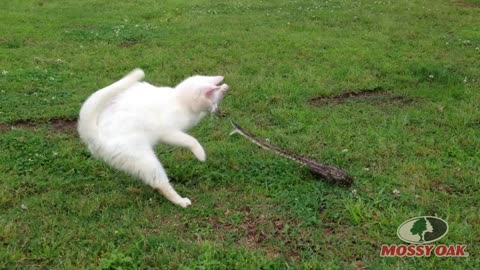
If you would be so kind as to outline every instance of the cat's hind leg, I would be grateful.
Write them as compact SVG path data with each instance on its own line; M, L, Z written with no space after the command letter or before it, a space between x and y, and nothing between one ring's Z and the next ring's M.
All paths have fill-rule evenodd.
M151 148L146 145L142 147L137 144L135 147L128 147L128 149L120 149L123 147L118 147L116 152L110 160L111 165L117 168L140 178L143 182L156 190L173 203L184 208L192 204L188 198L182 198L174 189L170 183L165 171L162 165Z

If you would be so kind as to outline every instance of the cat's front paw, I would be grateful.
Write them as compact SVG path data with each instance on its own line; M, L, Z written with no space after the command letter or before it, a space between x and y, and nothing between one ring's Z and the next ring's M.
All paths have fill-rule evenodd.
M186 198L182 198L178 201L176 202L174 202L178 205L184 208L186 208L186 207L191 205L191 203L190 199Z
M220 86L220 90L224 92L228 91L229 87L227 84L223 84Z
M196 159L198 159L203 162L206 160L206 154L202 146L201 145L197 145L196 147L192 149L193 154L198 158Z

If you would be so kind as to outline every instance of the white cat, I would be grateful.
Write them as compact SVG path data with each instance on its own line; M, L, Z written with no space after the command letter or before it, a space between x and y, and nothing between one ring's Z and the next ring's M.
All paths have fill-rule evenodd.
M164 169L154 153L153 147L158 143L163 143L185 147L191 150L200 161L205 161L206 157L205 151L197 140L185 132L194 127L209 112L214 112L229 87L225 84L218 86L223 80L223 76L193 76L183 81L174 88L166 87L157 87L142 81L145 73L140 69L136 69L115 83L95 92L86 100L81 109L78 124L78 131L82 140L87 144L89 149L94 156L103 160L112 166L140 178L146 183L164 195L168 200L182 207L186 207L191 204L190 199L180 197L170 184Z

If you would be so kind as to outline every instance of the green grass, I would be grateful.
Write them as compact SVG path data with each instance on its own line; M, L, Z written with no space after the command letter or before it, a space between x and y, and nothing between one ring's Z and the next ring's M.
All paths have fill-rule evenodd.
M472 269L479 265L480 206L480 110L480 64L479 0L323 1L206 1L62 1L22 0L4 4L0 12L0 123L4 128L0 128L0 269L113 269L152 268L175 269ZM138 181L93 159L75 133L58 130L47 124L21 125L14 129L5 128L17 120L76 116L83 101L94 91L118 79L134 67L142 67L146 72L147 80L158 85L173 85L191 74L223 74L231 89L221 108L226 117L208 116L192 133L207 150L207 163L199 163L188 150L159 145L157 151L179 193L192 199L194 205L186 210L176 207ZM438 215L450 224L448 235L436 244L467 244L468 258L383 258L379 257L381 244L401 244L395 229L404 221L417 215ZM348 189L319 182L292 162L258 148L239 136L229 137L231 119L275 144L344 169L355 178L355 184ZM378 87L412 99L413 103L374 102L353 99L341 104L313 106L307 102L317 96Z

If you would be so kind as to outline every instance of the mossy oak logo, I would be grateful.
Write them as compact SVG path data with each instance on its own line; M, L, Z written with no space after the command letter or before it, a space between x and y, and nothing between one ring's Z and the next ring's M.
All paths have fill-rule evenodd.
M439 218L431 216L423 216L419 217L412 218L406 221L399 226L397 232L398 237L405 242L413 244L424 244L431 243L435 241L439 240L447 234L448 230L448 224L443 220Z
M405 242L410 243L410 245L382 245L380 255L386 257L393 257L397 256L401 257L405 256L410 257L430 257L432 254L439 257L465 257L469 255L465 251L466 245L452 245L448 246L444 245L425 245L437 241L444 237L448 231L448 225L446 221L437 217L431 216L418 216L410 219L402 223L397 230L397 236Z

